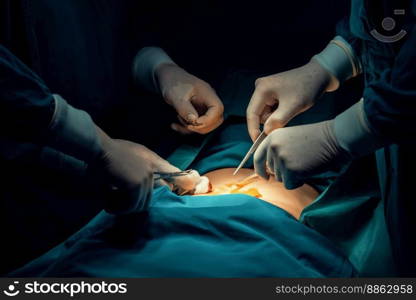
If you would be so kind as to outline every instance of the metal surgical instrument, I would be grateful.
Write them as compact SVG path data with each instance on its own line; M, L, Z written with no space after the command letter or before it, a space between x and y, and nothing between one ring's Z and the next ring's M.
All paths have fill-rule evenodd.
M252 146L250 148L247 153L242 160L237 168L234 172L233 175L236 175L238 172L244 165L250 157L257 149L262 142L267 136L265 132L263 130L261 133L254 142Z

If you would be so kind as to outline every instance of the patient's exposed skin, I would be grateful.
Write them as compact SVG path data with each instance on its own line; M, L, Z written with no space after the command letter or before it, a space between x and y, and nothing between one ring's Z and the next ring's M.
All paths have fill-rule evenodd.
M310 186L305 184L301 187L294 190L287 190L282 183L275 181L273 177L268 181L260 177L251 177L244 186L240 188L237 192L245 193L253 196L257 193L258 198L268 202L283 209L298 219L304 207L311 203L319 194ZM210 180L213 190L205 195L209 195L235 193L237 187L235 184L242 181L254 173L253 169L242 169L235 175L231 174L236 170L233 168L225 168L212 171L205 174Z

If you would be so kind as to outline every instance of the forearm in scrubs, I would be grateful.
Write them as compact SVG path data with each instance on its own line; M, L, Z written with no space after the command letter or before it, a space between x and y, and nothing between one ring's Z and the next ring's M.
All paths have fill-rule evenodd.
M50 147L83 161L89 161L95 158L101 151L99 140L95 130L95 126L91 118L85 111L79 110L71 106L61 96L52 94L44 82L32 71L4 47L0 46L0 131L1 135L24 142L28 142Z

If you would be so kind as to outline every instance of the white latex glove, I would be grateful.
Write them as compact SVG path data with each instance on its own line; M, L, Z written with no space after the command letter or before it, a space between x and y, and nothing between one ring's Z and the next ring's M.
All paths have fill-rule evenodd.
M94 172L97 179L107 186L112 188L106 193L104 208L110 213L119 214L142 210L148 207L150 201L153 187L153 167L151 163L140 151L141 145L123 140L112 139L99 128L96 127L102 149L102 154L94 161L89 166L91 171Z
M175 192L179 194L189 194L204 193L208 192L209 186L209 181L207 182L207 177L201 176L195 169L187 175L174 177L172 177L172 182L168 182L164 180L157 180L155 183L156 186L165 185ZM164 159L155 153L144 146L140 145L141 148L136 150L141 152L141 154L145 159L151 163L154 172L171 173L182 171L180 169L174 166Z
M165 63L158 66L155 72L160 90L166 102L175 108L178 114L180 124L176 123L172 124L172 129L183 134L188 134L194 132L201 134L205 134L210 132L219 126L223 121L223 114L224 108L222 103L214 90L209 84L194 76L172 63Z
M149 165L152 172L172 173L181 171L180 169L172 165L167 161L154 152L142 145L127 141L121 140L116 140L120 143L123 143L125 147L129 148L136 156L141 158L145 160ZM193 193L198 188L198 190L203 190L201 185L206 185L201 182L205 182L205 177L201 176L198 172L194 170L188 175L180 176L172 178L173 182L167 182L164 180L159 180L155 181L155 186L165 185L179 194L188 193Z
M254 163L256 172L261 176L267 178L269 173L274 174L277 180L283 181L286 188L293 189L301 186L308 177L327 170L331 167L373 152L389 144L387 140L373 131L364 111L364 100L361 100L339 115L335 119L318 123L306 125L282 128L273 131L263 142L254 154Z
M284 183L286 189L293 189L303 185L305 179L312 175L317 174L327 169L334 164L347 161L350 157L348 153L344 150L340 146L334 134L333 123L335 121L331 120L318 123L306 125L282 128L273 131L263 142L254 154L254 165L256 173L267 179L270 173L274 174L277 180Z
M264 124L264 129L267 134L270 134L272 130L284 127L293 117L313 106L315 100L325 91L329 91L336 88L336 79L318 63L312 59L309 63L301 67L284 72L269 76L260 78L256 80L256 87L246 112L248 129L250 137L254 141L260 133L260 124Z
M107 193L105 207L108 212L117 214L143 210L149 205L154 184L153 177L153 172L162 172L167 173L180 171L180 170L143 145L124 140L116 139L112 139L97 127L97 131L100 138L100 143L102 146L102 154L91 166L104 183L114 188ZM201 177L196 170L188 175L173 178L173 182L167 182L160 180L155 182L155 186L165 185L179 194L196 192L203 193L207 192L208 185L205 177Z

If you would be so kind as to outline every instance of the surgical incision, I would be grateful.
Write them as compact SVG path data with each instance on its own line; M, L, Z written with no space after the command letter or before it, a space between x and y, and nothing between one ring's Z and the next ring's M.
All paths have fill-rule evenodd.
M235 194L243 194L255 197L270 203L285 210L298 219L304 207L311 203L319 194L310 186L306 184L299 188L292 190L287 190L282 183L277 181L272 177L268 180L255 175L253 169L242 168L237 175L233 175L234 167L214 170L204 174L209 180L212 185L212 190L197 196L212 195Z
M228 194L244 194L252 196L257 198L261 198L262 196L261 194L256 187L246 187L255 181L259 180L258 174L254 174L242 180L232 183L228 183L224 184L214 187L211 193L210 192L211 195Z

